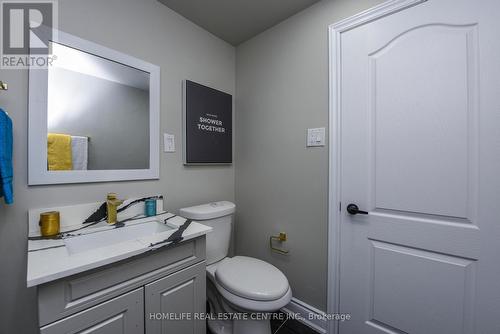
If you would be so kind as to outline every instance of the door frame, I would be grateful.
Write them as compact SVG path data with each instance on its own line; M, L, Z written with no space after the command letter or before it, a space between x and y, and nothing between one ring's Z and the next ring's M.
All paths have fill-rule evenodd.
M341 202L340 204L342 186L341 179L341 98L342 76L339 75L342 63L341 54L341 34L345 32L370 22L428 1L429 0L389 0L376 6L328 26L329 76L329 138L328 203L328 261L327 294L327 314L340 313L340 242ZM331 334L339 334L338 321L327 321L327 332Z

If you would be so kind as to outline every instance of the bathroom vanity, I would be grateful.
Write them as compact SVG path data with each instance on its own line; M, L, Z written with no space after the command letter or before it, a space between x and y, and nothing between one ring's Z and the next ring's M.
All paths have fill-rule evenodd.
M87 333L172 333L205 333L205 321L192 319L196 313L201 314L205 311L205 237L202 236L170 247L168 246L106 266L44 284L38 286L38 297L40 330L42 334L78 333L83 330ZM180 319L184 315L192 318Z
M30 210L29 215L29 228L27 282L28 287L36 287L38 294L38 309L40 332L44 334L91 333L135 334L148 333L205 333L206 325L203 319L206 299L206 235L213 229L163 210L163 197L158 197L157 214L151 217L140 215L144 210L144 203L140 202L129 207L118 214L120 225L110 225L103 221L87 227L81 222L99 207L101 203L78 204L72 206ZM43 211L59 211L62 217L60 237L53 238L41 237L37 218ZM137 199L127 199L123 205L139 202Z

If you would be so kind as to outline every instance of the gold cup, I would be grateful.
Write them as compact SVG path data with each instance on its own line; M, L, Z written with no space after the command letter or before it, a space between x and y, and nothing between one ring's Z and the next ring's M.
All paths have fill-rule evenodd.
M39 224L42 237L43 236L53 236L58 234L60 230L60 213L57 211L54 211L50 212L45 212L40 214L40 219Z

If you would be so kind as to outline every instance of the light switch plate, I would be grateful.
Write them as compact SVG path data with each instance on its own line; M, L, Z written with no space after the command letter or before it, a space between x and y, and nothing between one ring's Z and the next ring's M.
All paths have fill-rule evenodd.
M325 146L325 128L311 128L307 130L307 142L306 146L309 147L318 147Z
M168 153L175 152L175 136L171 134L165 133L164 134L164 152Z

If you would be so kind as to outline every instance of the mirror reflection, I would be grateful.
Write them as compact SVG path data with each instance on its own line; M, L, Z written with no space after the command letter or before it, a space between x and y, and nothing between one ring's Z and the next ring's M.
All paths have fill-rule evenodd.
M57 43L52 42L53 54L57 57L48 71L47 156L47 167L48 171L148 169L150 160L149 153L150 134L149 123L149 90L150 74L146 72Z

